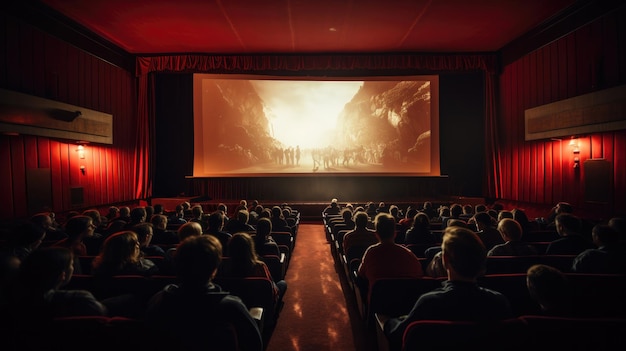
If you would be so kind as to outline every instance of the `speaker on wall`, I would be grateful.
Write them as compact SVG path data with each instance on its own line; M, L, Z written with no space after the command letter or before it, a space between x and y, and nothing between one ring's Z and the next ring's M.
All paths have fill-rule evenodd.
M612 179L612 164L605 159L589 159L583 162L584 182L584 197L586 202L609 204L611 200L613 184Z

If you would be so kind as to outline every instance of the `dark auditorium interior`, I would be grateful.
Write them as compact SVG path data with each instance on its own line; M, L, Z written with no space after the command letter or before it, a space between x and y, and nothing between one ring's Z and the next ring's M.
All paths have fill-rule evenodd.
M235 256L224 247L219 268L211 275L211 282L240 301L249 312L263 351L293 350L398 351L475 348L600 350L626 348L626 2L609 0L132 0L22 0L0 4L0 195L0 346L4 350L56 350L165 349L248 350L238 325L231 321L209 321L232 332L225 334L196 326L193 331L205 335L202 346L186 340L170 340L151 329L143 314L155 295L181 285L175 252L184 222L200 222L203 235L209 235L209 214L221 212L226 233L245 220L253 239L258 238L256 223L265 215L272 218L272 233L280 254L256 255L268 277L230 276ZM495 255L483 239L484 269L473 281L477 289L491 289L508 300L513 314L504 320L425 318L408 324L400 341L389 338L387 319L408 316L422 295L437 293L457 276L445 243L453 226L460 225L479 240L487 230L476 220L478 212L490 214L490 230L502 235L502 246L510 243L499 223L509 217L520 223L521 238L536 254ZM396 216L395 245L415 254L422 277L391 275L364 283L360 268L370 244L344 251L343 238L359 230L354 220L359 211L366 212L373 239L378 218ZM145 254L141 235L135 234L139 262L150 261L158 273L112 275L104 286L95 272L109 238L122 231L134 231L138 222L151 222L147 242L163 255ZM72 251L70 268L45 295L30 302L27 270L20 266L36 252L61 245ZM530 268L540 264L560 269L569 290L555 299L568 302L567 312L550 310L530 288ZM73 314L53 304L48 296L78 289L107 306L105 314ZM65 224L74 216L94 218L75 244L68 245L73 229ZM582 237L588 246L573 253L553 251L556 242L572 236ZM429 243L409 242L408 230L418 229L418 214L426 214ZM163 208L164 230L174 241L157 241L156 208ZM602 254L604 267L583 268L585 255ZM271 293L279 283L288 286L278 303ZM43 214L52 224L26 232ZM108 213L112 208L132 210L129 219ZM442 275L431 269L438 258L444 268ZM566 228L574 217L578 229Z

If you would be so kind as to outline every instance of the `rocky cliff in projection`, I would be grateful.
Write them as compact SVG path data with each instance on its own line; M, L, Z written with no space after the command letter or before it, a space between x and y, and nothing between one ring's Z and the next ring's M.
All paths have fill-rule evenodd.
M210 96L209 103L204 105L203 113L205 120L210 121L210 130L212 134L204 136L215 152L211 157L211 168L215 170L224 171L251 166L260 163L270 161L267 150L275 145L276 141L270 136L269 123L265 115L263 103L248 80L228 80L206 80L203 85L204 94Z
M381 164L388 170L400 172L406 171L407 167L417 172L430 172L430 121L431 117L430 96L430 81L417 81L383 82L375 81L366 83L345 107L338 119L338 125L336 137L337 142L335 146L341 149L351 149L360 150L360 161L372 164Z
M203 82L203 113L205 124L202 137L211 152L204 155L206 168L212 173L244 174L289 173L430 173L431 94L429 81L312 81L216 79Z

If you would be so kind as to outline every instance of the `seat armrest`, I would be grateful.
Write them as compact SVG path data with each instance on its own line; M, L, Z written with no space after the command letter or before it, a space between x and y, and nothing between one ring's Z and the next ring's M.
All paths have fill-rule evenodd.
M375 313L376 325L376 333L377 337L378 351L390 351L390 346L387 337L384 332L384 327L385 323L389 318L389 316L381 314Z

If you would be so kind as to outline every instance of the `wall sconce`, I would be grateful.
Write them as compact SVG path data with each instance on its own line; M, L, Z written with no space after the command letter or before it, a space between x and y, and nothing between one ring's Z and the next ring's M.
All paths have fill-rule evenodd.
M570 147L572 147L572 151L574 156L574 161L573 168L575 169L579 169L580 165L580 160L579 156L580 152L579 146L579 142L577 138L572 138L569 143Z
M78 145L77 149L76 150L78 154L79 159L85 159L85 150L83 145Z
M85 176L85 167L84 165L80 165L80 166L79 168L83 176L84 174Z

